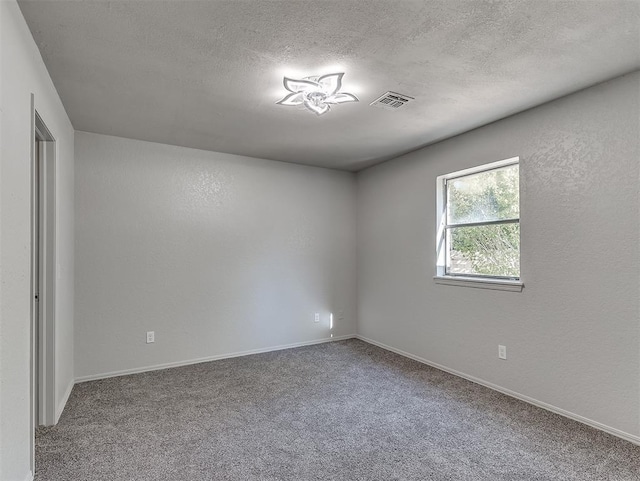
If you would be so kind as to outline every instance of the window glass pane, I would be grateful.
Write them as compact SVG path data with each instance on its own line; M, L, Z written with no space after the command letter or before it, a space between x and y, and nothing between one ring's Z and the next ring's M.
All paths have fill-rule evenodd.
M518 163L510 166L453 179L447 181L447 224L453 224L492 221L519 218L519 168Z
M449 255L446 270L448 274L466 274L520 278L520 258L519 254L520 240L520 231L518 223L505 224L465 227L457 227L449 229L448 242Z

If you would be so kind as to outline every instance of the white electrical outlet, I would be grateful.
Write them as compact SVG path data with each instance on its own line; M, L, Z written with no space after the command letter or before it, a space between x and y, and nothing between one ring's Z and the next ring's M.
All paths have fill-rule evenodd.
M154 343L155 341L155 335L154 331L148 331L146 334L146 343Z
M316 323L320 322L320 313L315 313L314 319L314 323L315 321Z
M507 359L506 346L502 345L499 345L498 355L500 359L506 360Z

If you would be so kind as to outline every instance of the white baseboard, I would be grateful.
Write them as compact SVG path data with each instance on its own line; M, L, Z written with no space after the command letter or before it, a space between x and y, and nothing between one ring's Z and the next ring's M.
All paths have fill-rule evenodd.
M433 362L412 354L373 340L357 334L356 338L368 343L422 363L489 388L541 408L587 425L640 446L640 437L620 430L552 405L508 389L476 377L461 372Z
M75 379L75 383L79 383L96 380L158 370L195 364L206 362L268 352L306 346L355 338L355 334L330 338L326 338L315 340L276 346L237 352L217 355L208 357L149 366L137 368L79 377Z
M29 471L24 479L24 481L33 481L34 477L32 471Z
M75 384L75 380L72 380L69 384L66 390L61 403L56 406L55 420L55 424L57 424L64 409L66 405L73 388Z

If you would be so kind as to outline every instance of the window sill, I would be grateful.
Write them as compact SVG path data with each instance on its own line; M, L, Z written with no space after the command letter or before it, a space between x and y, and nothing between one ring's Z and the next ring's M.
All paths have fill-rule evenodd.
M436 284L467 287L517 292L521 292L524 286L523 282L501 279L488 279L471 277L455 276L434 276L434 280Z

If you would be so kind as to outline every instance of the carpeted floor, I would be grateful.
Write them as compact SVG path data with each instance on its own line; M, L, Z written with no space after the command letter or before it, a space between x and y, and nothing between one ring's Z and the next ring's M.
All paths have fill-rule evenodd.
M448 374L354 339L79 384L75 387L58 426L39 429L36 438L36 481L155 480L179 481L372 480L492 480L640 480L640 447Z

